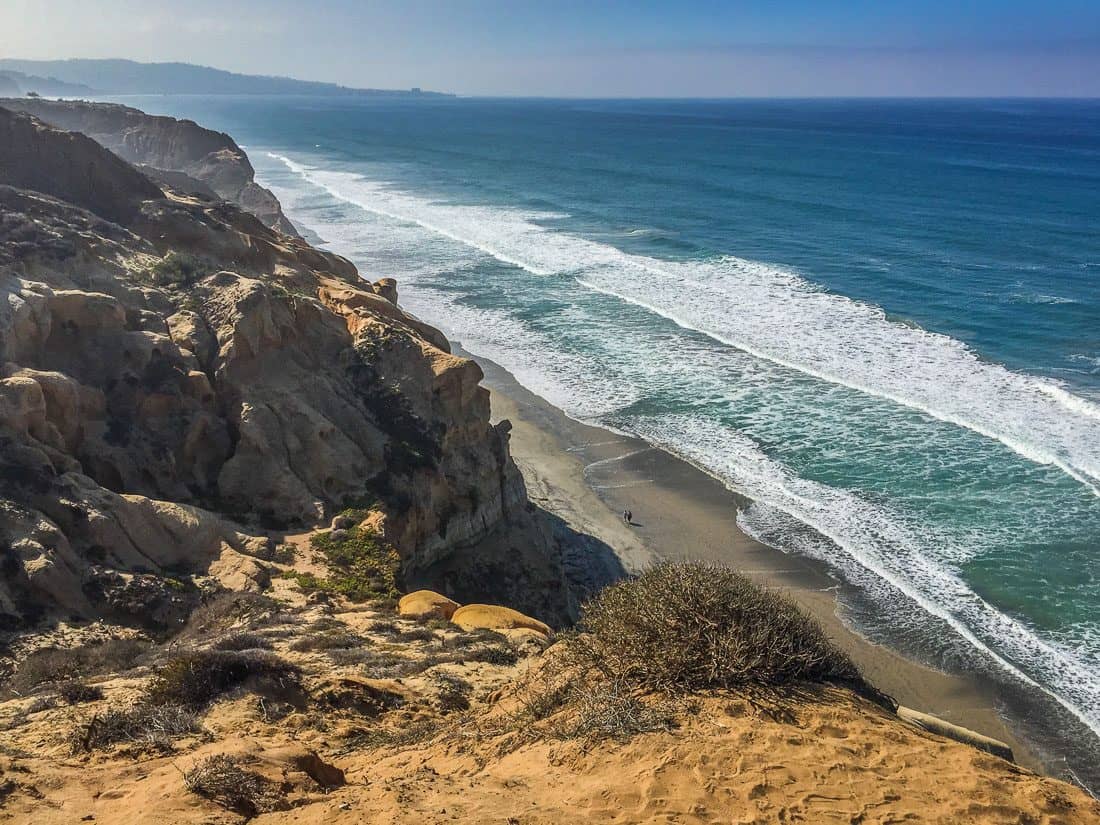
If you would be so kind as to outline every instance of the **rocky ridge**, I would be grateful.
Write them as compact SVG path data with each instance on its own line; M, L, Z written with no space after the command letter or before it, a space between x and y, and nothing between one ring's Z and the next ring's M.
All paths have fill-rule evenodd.
M344 508L355 507L399 553L403 576L472 601L492 582L498 599L558 624L575 610L557 544L526 499L523 482L508 453L508 425L490 425L488 395L475 362L452 355L443 335L400 310L393 281L364 282L349 262L270 228L231 204L162 188L88 137L50 127L32 117L0 109L0 550L0 622L10 629L61 619L106 616L122 621L145 621L159 609L168 623L186 614L189 589L164 588L165 576L213 576L253 590L266 586L265 558L286 531L326 521Z
M151 178L179 192L230 201L257 217L267 226L286 234L297 235L297 231L283 213L280 203L270 191L256 183L254 170L246 154L229 135L204 128L192 121L152 115L127 106L95 102L16 98L0 100L0 107L29 114L60 129L87 135L128 162L137 165Z

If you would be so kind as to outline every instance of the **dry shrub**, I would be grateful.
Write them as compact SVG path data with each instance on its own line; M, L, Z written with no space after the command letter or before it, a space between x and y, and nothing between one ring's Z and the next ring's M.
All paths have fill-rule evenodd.
M325 651L362 648L370 643L362 637L350 632L345 629L312 634L295 640L290 646L291 650L296 652Z
M654 691L687 692L718 688L773 687L801 683L832 683L848 686L865 693L875 694L850 658L831 643L821 626L787 597L764 588L728 568L708 564L660 564L638 578L611 585L584 606L580 633L571 643L575 655L616 682Z
M296 686L300 672L297 667L267 652L254 650L244 651L226 651L202 650L184 654L168 661L147 689L145 701L152 705L179 705L191 707L205 706L222 694L249 680L257 680L281 687Z
M435 702L438 708L444 712L468 710L470 706L469 697L472 691L471 683L451 673L438 672L433 674L431 680L437 691Z
M149 643L135 639L114 639L98 644L91 644L69 649L47 648L33 652L24 659L8 682L7 687L11 694L22 696L29 694L39 687L62 683L89 676L127 671L150 649Z
M229 810L249 818L268 812L286 810L289 806L286 798L277 784L256 773L242 769L232 757L225 755L214 755L200 761L184 774L184 781L189 790L210 800Z
M191 709L178 705L150 705L143 704L125 709L110 709L100 714L93 715L87 723L75 730L71 736L71 744L74 752L101 749L119 742L130 742L165 750L170 749L172 739L181 735L200 732L202 728L199 718Z
M103 690L97 686L86 684L75 680L62 683L58 688L58 693L67 704L71 705L100 700L104 698Z
M615 681L597 681L590 684L578 685L572 692L572 702L574 713L564 724L562 732L568 738L580 738L595 740L611 738L624 741L638 734L669 730L674 726L674 717L667 702L659 700L646 703L628 687Z
M181 637L208 637L225 633L234 627L242 624L251 628L258 627L279 615L284 606L271 597L249 592L221 591L206 598L202 604L192 612L184 629L181 633Z
M273 650L273 645L269 639L256 633L242 632L229 635L215 642L213 646L214 650L231 651L258 650Z

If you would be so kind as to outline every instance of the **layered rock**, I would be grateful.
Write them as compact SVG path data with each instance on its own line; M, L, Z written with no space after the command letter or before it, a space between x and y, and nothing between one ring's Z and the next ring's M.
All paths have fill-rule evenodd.
M132 576L174 570L217 574L241 587L262 586L263 573L247 560L263 553L263 529L318 524L346 506L372 506L384 520L386 538L398 547L410 581L465 554L479 558L469 569L491 569L508 584L508 602L555 622L570 613L561 559L548 532L530 524L523 482L508 453L507 425L489 425L489 398L476 363L450 354L445 337L397 308L394 284L362 282L351 263L278 232L228 203L162 192L154 183L88 138L0 109L0 199L0 612L10 626L48 615L94 615L111 600L100 584L133 589ZM518 529L525 546L515 550L509 524Z
M254 170L246 154L229 135L204 128L192 121L151 115L130 107L114 104L17 98L0 101L2 107L27 113L60 129L86 134L125 160L141 167L150 177L183 193L218 197L235 203L270 227L286 234L297 235L297 231L282 212L281 205L271 192L255 182Z

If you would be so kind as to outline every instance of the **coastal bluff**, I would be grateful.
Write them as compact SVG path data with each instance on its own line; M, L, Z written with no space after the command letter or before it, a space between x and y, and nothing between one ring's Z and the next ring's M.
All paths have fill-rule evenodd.
M139 167L146 175L178 192L229 201L257 217L267 226L286 234L297 235L297 231L283 213L277 198L267 189L256 183L254 170L246 154L229 135L204 128L193 121L152 115L124 105L73 100L49 100L42 98L0 98L0 107L29 114L60 129L85 134L126 161Z
M445 336L399 309L392 280L372 285L347 261L269 227L232 203L170 190L81 133L60 130L30 116L0 108L0 463L1 528L6 575L0 581L0 617L5 628L107 615L126 620L143 599L179 611L190 596L172 590L164 577L230 568L259 583L267 578L260 562L280 531L311 528L348 507L376 511L386 538L401 555L402 574L471 599L493 595L556 624L571 618L575 607L555 540L528 509L524 484L508 453L508 426L489 423L489 398L476 363L450 354ZM174 147L171 158L206 157L216 143ZM494 579L506 583L495 595L478 590ZM454 572L433 578L429 571L442 564ZM110 116L132 117L127 110L105 109Z

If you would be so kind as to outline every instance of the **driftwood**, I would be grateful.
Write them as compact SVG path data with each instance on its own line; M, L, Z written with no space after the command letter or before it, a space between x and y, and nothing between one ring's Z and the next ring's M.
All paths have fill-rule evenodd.
M1007 760L1015 762L1011 747L1005 743L960 726L955 725L937 717L900 705L897 709L898 717L909 723L928 731L975 747Z

